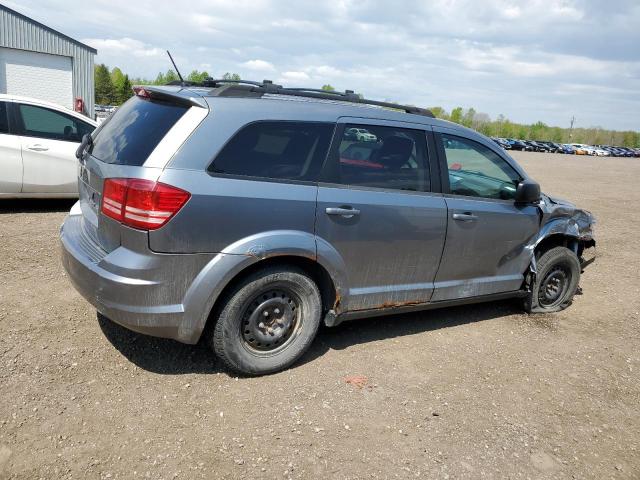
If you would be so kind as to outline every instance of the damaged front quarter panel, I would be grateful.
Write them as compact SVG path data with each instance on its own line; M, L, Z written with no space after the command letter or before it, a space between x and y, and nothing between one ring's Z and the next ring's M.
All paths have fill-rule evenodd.
M536 248L539 244L555 235L559 235L566 238L575 239L566 246L572 248L580 258L584 250L595 246L596 244L594 233L594 228L596 220L592 213L586 210L580 209L570 202L545 195L542 196L539 206L542 217L540 230L534 241L530 246L532 255Z
M563 245L573 250L579 258L583 269L595 260L595 248L596 243L594 234L595 218L591 212L579 208L567 201L542 194L538 206L541 217L541 226L538 232L524 248L529 252L530 260L529 268L525 276L525 290L529 291L534 283L538 272L535 251L544 242L549 242L553 245ZM583 256L587 248L592 253L587 260Z

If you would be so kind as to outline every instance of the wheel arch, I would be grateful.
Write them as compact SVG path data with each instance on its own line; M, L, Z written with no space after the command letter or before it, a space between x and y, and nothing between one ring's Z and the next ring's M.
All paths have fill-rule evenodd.
M562 246L567 248L574 252L576 256L580 259L585 248L594 246L596 242L591 238L583 238L580 233L580 229L577 223L570 218L562 217L553 220L545 224L533 241L529 243L530 255L531 261L529 265L528 270L524 272L524 280L522 288L528 291L534 283L537 272L537 261L544 253L555 247Z
M534 252L537 258L538 258L547 251L558 246L563 246L573 251L578 257L581 249L579 237L564 233L553 233L540 239L535 246Z
M340 306L347 304L343 299L347 291L346 267L339 253L325 241L308 232L288 230L279 230L257 234L240 240L230 245L212 259L200 272L191 284L183 301L185 320L180 328L179 335L186 343L196 343L210 324L210 320L220 306L221 300L241 279L259 269L274 265L293 265L303 270L315 281L322 295L323 315L330 310L340 311Z
M548 250L557 246L563 246L570 249L580 258L584 249L595 244L591 236L587 237L584 236L579 223L572 217L562 217L553 220L543 226L533 245L534 255L538 257Z
M276 266L286 267L290 265L301 270L311 278L317 285L321 295L323 314L335 308L340 299L339 292L328 270L320 263L314 259L308 257L296 255L278 255L264 258L247 265L229 279L216 297L207 313L207 319L201 334L215 326L215 320L217 315L223 307L223 303L233 289L246 278L256 272L269 267Z

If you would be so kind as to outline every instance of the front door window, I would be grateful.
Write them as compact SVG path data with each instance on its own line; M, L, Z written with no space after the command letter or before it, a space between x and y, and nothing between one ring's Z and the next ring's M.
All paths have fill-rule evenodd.
M519 174L502 158L490 149L472 140L442 133L442 140L446 156L451 194L496 199L511 200L515 198L516 188L521 179Z

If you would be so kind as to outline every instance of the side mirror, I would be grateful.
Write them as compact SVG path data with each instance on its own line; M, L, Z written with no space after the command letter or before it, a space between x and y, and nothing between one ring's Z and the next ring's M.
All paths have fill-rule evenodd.
M541 194L540 185L533 180L529 179L523 179L517 186L515 196L515 203L520 204L528 204L537 203L541 198Z
M82 158L88 146L92 145L92 139L91 134L88 133L83 135L81 142L75 153L75 155L78 160L82 160Z

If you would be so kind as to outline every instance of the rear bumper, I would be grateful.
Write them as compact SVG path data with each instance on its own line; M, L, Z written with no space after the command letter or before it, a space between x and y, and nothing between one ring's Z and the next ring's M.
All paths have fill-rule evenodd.
M133 251L122 246L108 253L101 249L83 230L83 216L71 214L67 217L61 228L60 234L62 263L77 291L102 314L111 320L131 330L149 335L174 339L186 343L197 343L202 331L201 312L187 313L184 300L197 275L212 256L208 255L172 255Z

